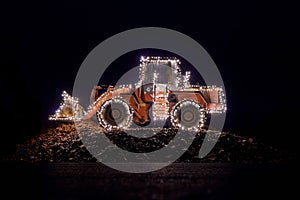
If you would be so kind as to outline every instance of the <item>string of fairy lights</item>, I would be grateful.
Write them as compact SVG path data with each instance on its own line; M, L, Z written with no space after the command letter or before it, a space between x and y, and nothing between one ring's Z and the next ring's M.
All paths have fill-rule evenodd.
M104 104L99 108L101 109L97 112L97 116L99 120L100 125L104 127L107 127L108 130L122 129L126 129L127 128L131 125L133 116L133 111L130 107L125 100L120 97L116 98L114 98L104 102ZM107 120L108 114L106 113L107 109L110 109L114 111L118 112L119 117L115 117L116 121Z
M197 102L193 100L187 99L183 99L183 100L177 103L172 109L170 113L171 121L171 122L173 126L185 131L197 131L204 126L205 121L206 117L205 115L205 111L201 105ZM184 117L185 117L184 113L189 113L190 117L189 123L184 123Z
M48 119L54 121L78 121L82 119L82 118L86 113L83 108L83 107L79 105L79 100L77 97L73 97L70 95L65 91L63 91L61 95L63 98L63 100L58 109L56 110L54 115L50 115Z
M187 71L184 75L181 72L179 59L172 57L161 57L157 56L151 57L144 57L142 56L140 60L139 75L139 81L134 84L126 84L115 87L112 86L98 97L87 107L86 111L79 103L79 99L70 95L65 91L61 92L63 100L59 107L54 114L49 116L49 120L58 121L78 121L90 118L95 114L101 127L108 129L128 129L132 126L134 112L136 112L122 96L130 94L142 86L145 79L151 77L152 85L145 92L150 92L153 98L152 113L154 121L160 121L165 120L170 117L172 125L178 128L189 131L195 131L201 129L204 125L208 114L218 113L217 114L226 112L227 108L225 94L223 88L214 85L210 86L196 85L190 83L191 72ZM168 96L170 92L175 92L178 91L182 94L201 93L207 102L203 105L196 99L183 98L171 108L169 107ZM163 83L159 82L159 78L164 72L161 68L159 72L155 70L145 73L149 64L153 64L151 69L161 64L170 66L171 70L171 74L173 82ZM115 104L119 111L115 111L121 119L118 123L112 123L107 115L107 109L111 109ZM183 112L188 114L179 116ZM185 124L185 120L190 122Z

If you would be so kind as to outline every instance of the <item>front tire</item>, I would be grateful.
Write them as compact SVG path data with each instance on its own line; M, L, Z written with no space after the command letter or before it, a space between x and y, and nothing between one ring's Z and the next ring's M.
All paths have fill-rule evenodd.
M109 130L114 129L125 129L129 127L131 125L132 121L132 115L133 113L131 108L127 102L121 98L114 98L108 100L102 104L102 105L97 112L97 118L100 125L102 127Z

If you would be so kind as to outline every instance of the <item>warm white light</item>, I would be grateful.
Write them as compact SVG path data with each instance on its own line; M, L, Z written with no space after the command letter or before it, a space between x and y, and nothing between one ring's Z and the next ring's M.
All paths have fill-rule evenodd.
M143 85L143 82L148 76L146 69L148 64L152 63L156 65L171 63L171 73L175 76L171 79L175 82L164 84L160 84L159 81L163 75L160 69L154 70L153 75L150 81L156 88L156 90L153 89L151 95L155 100L152 105L152 116L154 121L163 121L170 117L171 121L174 126L184 130L193 131L201 129L205 123L207 114L212 113L223 113L227 110L225 94L223 88L219 87L215 85L209 86L194 84L190 84L190 79L193 74L187 70L183 76L180 67L180 60L174 57L146 56L140 56L139 75L139 81L131 84L123 84L117 87L110 87L110 90L100 95L93 103L88 106L86 112L79 104L79 99L71 96L65 91L62 92L62 97L63 101L56 111L54 115L49 116L49 120L60 121L58 120L77 121L82 120L87 114L96 113L101 125L110 130L121 128L123 129L130 128L134 112L129 105L128 98L122 98L122 93L128 95ZM126 111L127 119L117 126L108 124L105 119L104 110L112 101L124 105L124 109L128 107ZM182 106L193 106L197 111L198 109L200 119L198 124L190 127L186 127L181 124L178 115ZM197 99L181 98L179 102L169 110L169 103L167 99L170 91L181 93L183 97L187 94L201 94L205 97L204 103L200 104Z

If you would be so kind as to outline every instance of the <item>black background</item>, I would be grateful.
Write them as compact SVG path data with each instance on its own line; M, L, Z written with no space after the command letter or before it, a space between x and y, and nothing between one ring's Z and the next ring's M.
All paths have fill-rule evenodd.
M240 135L255 137L264 141L287 148L293 149L297 141L293 139L298 133L296 118L299 112L298 88L298 77L296 59L299 52L299 47L297 43L299 21L296 15L297 11L296 6L291 5L286 1L279 3L271 1L200 1L196 3L185 2L143 1L133 3L125 2L107 2L97 1L93 2L64 0L65 1L25 1L13 2L3 5L1 15L1 87L2 139L4 143L1 147L1 154L13 151L17 144L39 133L42 128L48 125L47 117L54 112L60 101L61 90L71 91L77 71L85 58L92 49L104 40L113 35L132 28L152 26L170 28L186 34L197 41L205 48L217 65L223 78L227 92L228 110L226 122L224 130L235 132Z

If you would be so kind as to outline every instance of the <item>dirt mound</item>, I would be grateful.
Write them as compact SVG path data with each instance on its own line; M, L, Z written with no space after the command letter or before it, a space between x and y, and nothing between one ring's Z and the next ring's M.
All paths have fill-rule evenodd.
M252 138L243 137L230 132L223 132L217 137L214 133L206 132L198 132L194 137L192 144L176 162L224 162L247 163L276 163L289 161L293 156L274 147L259 142ZM102 133L88 133L89 141L83 143L73 123L57 123L46 129L41 134L22 144L19 144L16 153L11 159L29 162L97 162L97 159L90 154L88 150L91 146L95 144L93 137L97 137L97 134L104 134ZM148 152L161 148L169 143L176 134L176 131L172 129L164 129L154 136L150 138L136 138L128 135L122 132L107 133L106 135L115 145L128 151L143 153ZM204 138L208 136L208 139L213 140L217 138L217 142L213 149L208 155L201 159L197 156ZM82 125L91 128L89 123ZM182 147L178 146L174 146L174 150Z

